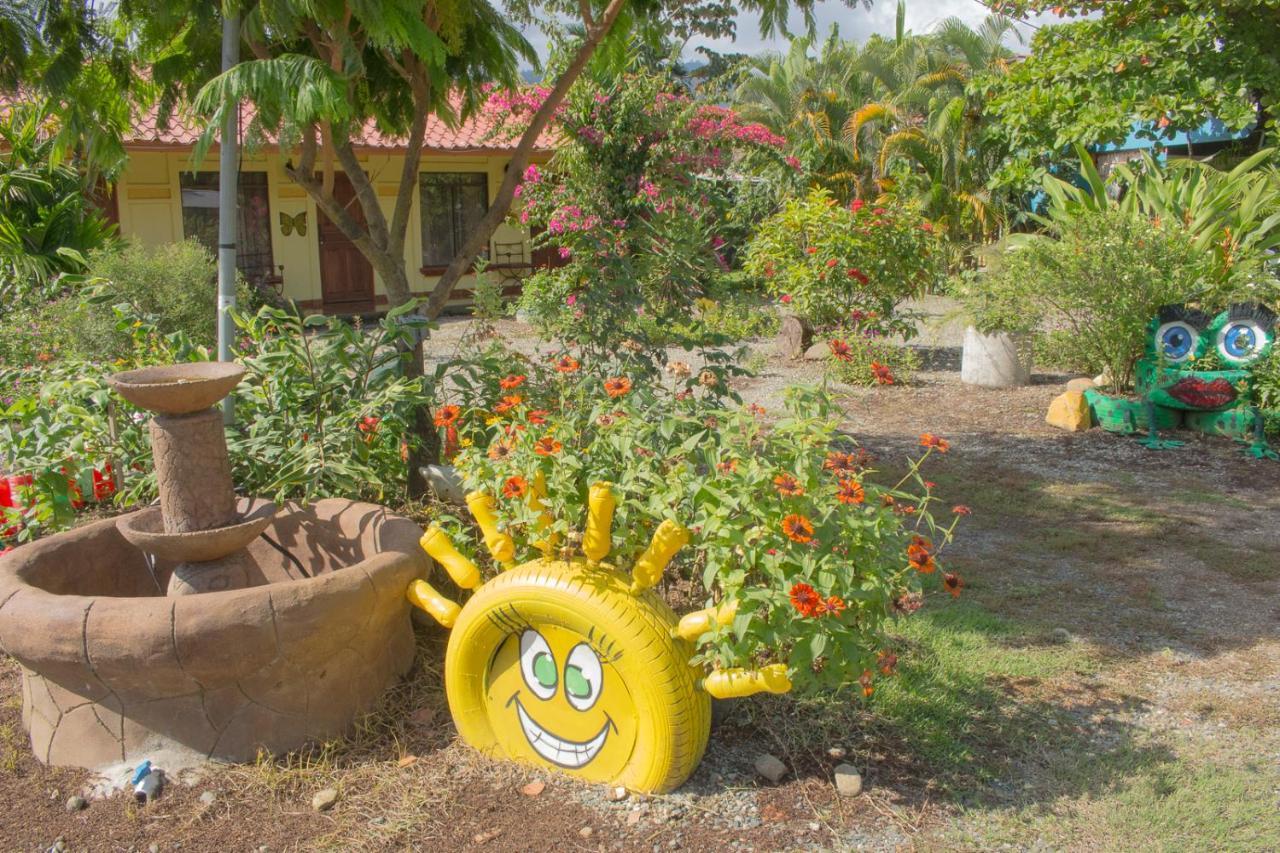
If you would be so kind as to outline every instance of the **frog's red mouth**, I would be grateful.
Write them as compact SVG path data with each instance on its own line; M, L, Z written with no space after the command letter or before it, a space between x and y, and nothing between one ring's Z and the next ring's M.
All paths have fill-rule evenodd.
M1228 380L1220 378L1209 381L1193 377L1186 377L1166 389L1169 396L1193 408L1209 410L1226 407L1236 400L1237 393L1235 387Z

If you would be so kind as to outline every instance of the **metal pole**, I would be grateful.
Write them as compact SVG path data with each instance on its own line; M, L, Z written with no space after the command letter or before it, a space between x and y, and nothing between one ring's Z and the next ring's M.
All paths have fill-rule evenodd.
M231 361L235 327L230 313L235 307L238 209L237 204L239 104L228 110L221 130L219 168L218 289L217 309L218 315L218 361ZM238 63L239 47L239 16L226 11L229 4L225 4L224 9L221 56L222 72L228 71ZM228 396L223 402L224 423L234 423L234 405L232 397Z

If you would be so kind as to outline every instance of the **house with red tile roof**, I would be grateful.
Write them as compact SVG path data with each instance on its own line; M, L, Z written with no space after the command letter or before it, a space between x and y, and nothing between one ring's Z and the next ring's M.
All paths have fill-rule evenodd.
M238 267L247 280L307 310L338 314L365 314L386 308L385 290L369 263L284 170L294 152L266 144L243 148L239 173ZM216 246L219 178L217 145L198 163L192 159L199 136L198 124L177 116L163 124L154 109L138 115L124 143L129 159L116 185L109 212L125 238L152 245L194 238L212 249ZM450 127L434 115L429 119L405 251L414 293L428 293L476 222L482 217L500 185L516 141L498 137L483 112ZM357 156L390 217L397 195L406 141L382 135L370 124L355 145ZM489 273L509 293L518 292L519 280L547 259L531 248L528 231L503 224L491 239L487 254ZM350 183L340 171L335 177L335 193L360 215ZM466 276L455 290L451 308L469 303L474 276ZM546 160L553 140L544 137L534 160ZM248 110L244 110L241 127L248 126Z

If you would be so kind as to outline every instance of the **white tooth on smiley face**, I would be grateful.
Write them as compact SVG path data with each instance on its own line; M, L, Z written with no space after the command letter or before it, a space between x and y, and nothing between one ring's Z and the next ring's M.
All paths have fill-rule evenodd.
M606 740L613 722L607 717L599 733L589 740L584 742L569 741L555 736L536 723L526 711L517 697L514 702L525 737L537 754L546 760L563 767L572 769L582 767L596 757Z

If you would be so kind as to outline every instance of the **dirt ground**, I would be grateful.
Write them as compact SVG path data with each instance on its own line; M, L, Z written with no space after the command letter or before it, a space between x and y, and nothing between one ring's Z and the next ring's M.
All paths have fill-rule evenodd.
M959 384L955 352L944 335L928 342L930 367L913 388L843 389L847 426L888 470L899 464L925 431L948 437L952 450L928 471L944 501L973 509L943 560L967 580L958 603L935 593L900 636L902 675L872 701L749 699L718 706L708 755L690 782L672 795L611 801L604 789L480 759L456 741L441 691L442 634L423 627L416 670L351 737L252 766L215 768L142 808L122 792L70 813L64 804L87 780L82 772L45 769L31 758L21 726L17 666L5 659L0 672L0 849L47 850L60 839L68 850L520 850L1277 849L1280 834L1280 464L1250 460L1231 441L1186 436L1186 447L1158 453L1098 431L1068 436L1044 425L1043 414L1065 377L1041 376L1028 388L989 392ZM774 402L785 383L819 377L818 364L779 364L762 342L763 371L738 389L749 400ZM830 780L841 760L863 769L864 793L838 798ZM766 751L784 760L791 772L776 786L755 775L752 761ZM332 811L313 812L310 797L326 786L341 792ZM462 329L446 327L436 339L443 355Z

